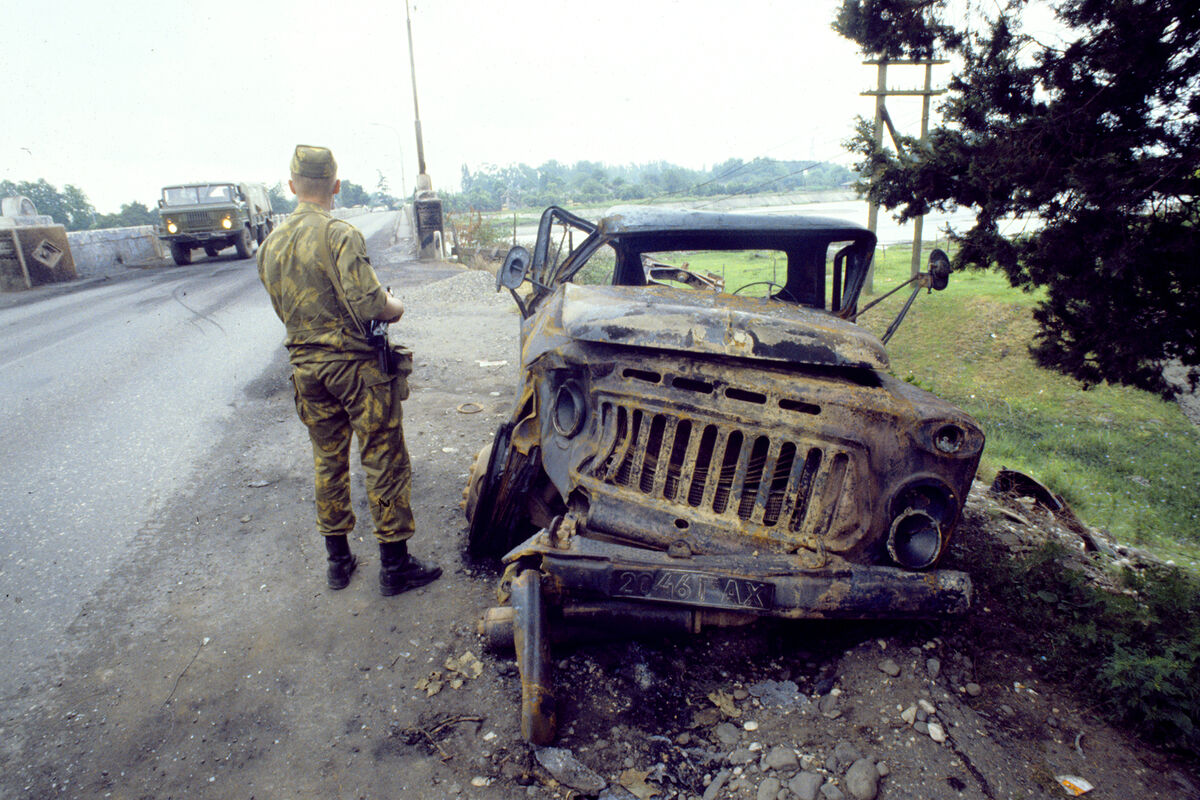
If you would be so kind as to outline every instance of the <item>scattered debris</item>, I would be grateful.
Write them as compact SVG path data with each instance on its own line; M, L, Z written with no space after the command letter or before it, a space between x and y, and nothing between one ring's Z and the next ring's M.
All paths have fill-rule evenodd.
M477 363L481 368L490 368L504 366L508 365L509 361L505 360L494 361L482 360L478 360Z
M655 795L663 794L660 789L646 782L646 777L651 773L647 771L630 768L624 770L619 777L620 784L640 800L648 800Z
M1067 794L1073 796L1079 796L1091 791L1094 787L1087 781L1081 777L1069 775L1060 775L1055 777Z
M765 707L786 707L798 705L804 705L810 702L807 696L800 693L797 684L791 680L776 681L768 679L751 685L747 687L748 694L754 697Z
M468 651L456 658L447 658L443 665L445 673L439 670L432 671L428 676L417 681L414 685L415 689L425 691L427 697L437 694L447 685L454 689L459 689L465 684L466 680L477 678L483 673L483 663L472 653Z
M429 697L438 694L445 685L444 675L439 671L433 671L428 677L420 679L414 684L414 688L426 692L426 696Z
M419 726L398 730L394 729L392 735L399 735L409 746L421 743L425 744L431 752L436 751L443 762L450 761L454 757L441 746L439 739L444 738L443 731L447 731L455 725L465 722L481 723L484 717L467 715L459 715L442 718L435 724L424 722Z
M741 711L735 704L733 697L729 694L719 690L709 693L706 697L720 710L723 715L732 718L739 718L741 715Z
M483 410L483 406L476 402L464 402L456 407L456 412L464 414L472 414L481 412Z
M538 762L556 780L567 787L589 795L597 794L605 788L607 784L605 780L577 759L569 749L553 747L543 747L535 750L535 757Z
M455 672L469 679L479 678L483 671L483 664L472 652L467 651L457 658L448 658L443 665L448 670Z
M1056 512L1066 507L1065 501L1043 484L1034 478L1018 471L1006 468L1002 468L997 474L989 490L996 494L1023 497L1029 497L1048 510Z

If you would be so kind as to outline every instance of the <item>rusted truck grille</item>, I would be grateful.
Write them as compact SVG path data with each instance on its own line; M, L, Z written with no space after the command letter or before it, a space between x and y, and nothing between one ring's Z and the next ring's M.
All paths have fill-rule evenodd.
M750 431L733 424L687 418L606 401L600 406L603 435L593 475L606 484L627 488L683 508L697 509L723 518L774 529L786 539L789 532L814 531L828 521L810 519L812 509L825 508L824 518L832 512L845 482L850 455L826 444L807 443L794 438Z

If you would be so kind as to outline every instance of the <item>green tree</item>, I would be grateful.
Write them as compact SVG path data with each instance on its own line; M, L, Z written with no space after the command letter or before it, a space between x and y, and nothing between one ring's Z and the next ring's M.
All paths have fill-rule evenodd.
M117 214L96 215L92 223L92 227L97 229L127 227L158 224L159 219L158 214L140 202L134 201L122 205L120 210Z
M1021 31L1020 15L1033 0L1009 0L988 17L955 20L961 28L950 26L946 0L844 0L834 28L862 45L868 53L904 57L929 55L937 43L961 56L963 66L950 82L941 124L931 131L927 145L902 137L904 155L875 145L870 124L861 119L850 147L862 157L858 165L872 198L906 219L932 209L971 208L976 216L973 228L957 236L956 266L1000 267L1016 287L1044 287L1045 297L1034 312L1040 329L1032 352L1037 361L1090 385L1103 381L1129 384L1168 395L1173 391L1162 376L1163 363L1176 358L1200 378L1200 327L1193 321L1200 302L1200 203L1200 18L1193 0L1062 0L1051 6L1067 36L1061 47L1040 42ZM1024 235L1003 236L1000 226L1009 217L1027 222Z
M295 209L297 202L294 195L289 191L285 191L282 183L278 182L268 189L268 194L271 205L275 213L280 214L285 214L290 213Z
M342 179L340 191L337 197L339 206L348 208L353 206L366 205L370 205L370 196L362 186L348 180Z
M28 197L35 205L39 214L50 216L54 221L72 231L85 229L90 226L95 216L95 211L84 191L68 183L61 192L43 178L34 182L24 181L18 182L0 181L0 196L22 195Z

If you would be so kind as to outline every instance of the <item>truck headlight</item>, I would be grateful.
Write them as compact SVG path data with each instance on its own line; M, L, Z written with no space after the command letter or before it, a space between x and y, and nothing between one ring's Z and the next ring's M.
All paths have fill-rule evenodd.
M903 568L918 570L930 566L940 554L942 546L942 536L938 521L930 514L922 510L909 508L894 519L887 540L888 551L894 561Z
M935 418L925 420L921 425L917 440L917 444L927 451L942 457L948 456L957 459L964 459L977 456L982 449L984 441L983 433L975 426L964 420Z
M888 553L896 564L906 569L917 570L925 569L937 561L945 544L945 534L947 527L953 524L958 508L953 492L938 480L920 479L901 490L890 503L892 518L886 543Z
M947 454L953 454L961 448L966 438L966 432L959 426L952 424L946 424L935 431L933 439L935 447L940 451Z
M564 437L569 438L573 437L581 428L585 417L587 405L583 392L579 385L573 381L568 381L558 388L555 394L552 412L552 421L555 431Z
M174 234L178 232L178 225L173 221L167 220L166 228L169 233Z
M224 229L228 230L232 228L232 221L230 217L226 217L221 220L221 225Z

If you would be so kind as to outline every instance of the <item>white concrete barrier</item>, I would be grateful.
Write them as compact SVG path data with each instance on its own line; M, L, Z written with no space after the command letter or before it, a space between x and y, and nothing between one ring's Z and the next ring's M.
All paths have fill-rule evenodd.
M119 267L136 267L159 266L168 259L167 249L157 237L153 225L70 232L67 236L79 277L91 277L103 275Z

